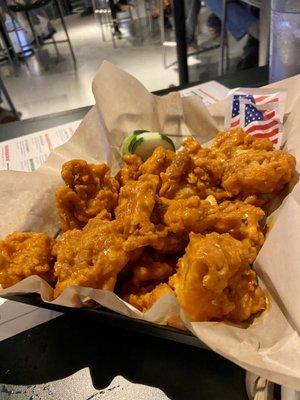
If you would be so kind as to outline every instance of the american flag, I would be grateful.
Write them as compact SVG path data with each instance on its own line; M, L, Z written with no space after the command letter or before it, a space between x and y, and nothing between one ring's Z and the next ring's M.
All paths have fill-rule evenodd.
M281 122L278 115L279 103L279 99L278 94L266 95L257 95L235 94L233 96L231 119L230 128L240 127L243 128L245 132L254 136L262 138L268 138L275 144L279 143L279 136L281 132L280 126Z

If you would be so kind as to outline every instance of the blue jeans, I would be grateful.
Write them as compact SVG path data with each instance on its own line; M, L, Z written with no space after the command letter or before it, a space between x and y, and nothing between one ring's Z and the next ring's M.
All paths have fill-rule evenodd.
M195 40L195 32L197 27L198 21L198 16L200 11L201 5L201 0L192 0L189 7L186 20L186 35L187 43L190 44L194 42Z
M236 40L240 40L247 32L251 25L259 20L253 15L251 11L247 6L236 1L237 2L229 2L227 6L227 10L226 27L234 37ZM205 0L205 4L210 11L221 19L222 19L222 0Z

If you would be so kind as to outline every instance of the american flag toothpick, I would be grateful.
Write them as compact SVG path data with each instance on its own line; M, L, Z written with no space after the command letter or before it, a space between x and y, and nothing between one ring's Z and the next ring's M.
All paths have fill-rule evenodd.
M242 91L235 91L231 97L231 112L229 124L229 128L243 128L245 132L251 135L262 138L268 138L273 142L275 147L279 148L281 144L283 131L282 120L279 109L280 93L278 92L267 95L246 93Z

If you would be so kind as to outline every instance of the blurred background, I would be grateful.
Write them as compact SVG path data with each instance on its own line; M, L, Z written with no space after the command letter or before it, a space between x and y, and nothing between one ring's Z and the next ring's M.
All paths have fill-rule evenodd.
M229 72L243 70L267 63L268 29L263 29L261 25L268 27L267 13L263 14L270 5L268 0L235 1L217 0L184 0L81 0L0 0L0 69L2 100L2 108L8 109L6 91L14 106L19 118L23 119L90 105L94 103L91 87L91 82L102 61L107 60L119 66L140 80L150 92L193 82L204 82ZM5 122L14 116L1 112ZM261 24L262 14L265 24Z

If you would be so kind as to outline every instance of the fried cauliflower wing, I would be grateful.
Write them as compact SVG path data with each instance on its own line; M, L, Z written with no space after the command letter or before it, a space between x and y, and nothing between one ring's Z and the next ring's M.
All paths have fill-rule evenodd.
M125 277L120 277L118 292L122 298L143 312L150 308L157 299L167 293L172 292L171 288L167 284L169 278L175 271L178 258L171 256L167 256L146 248L143 252L141 257L128 264Z
M210 195L214 196L218 202L222 201L230 197L230 193L229 193L221 186L222 178L224 171L224 165L223 161L218 158L216 154L212 152L208 149L202 149L197 155L194 161L194 166L188 175L187 181L188 185L193 187L194 193L202 199L204 199Z
M192 196L188 198L171 200L160 198L161 202L165 205L165 211L162 219L164 224L174 233L192 232L199 233L209 229L210 225L206 222L210 215L215 215L219 209L217 204L212 204L206 200L202 200L197 196Z
M224 171L223 164L223 157L220 158L218 153L209 151L211 149L202 148L200 144L193 138L189 137L182 143L182 149L178 151L166 171L161 173L162 185L159 194L162 197L173 199L187 198L191 196L196 195L203 199L210 195L214 195L219 202L229 197L229 195L221 185L222 176Z
M238 128L228 131L218 133L210 150L211 154L215 154L217 159L222 160L223 172L220 185L229 195L229 197L237 196L255 204L262 205L269 200L264 197L265 194L275 194L281 191L284 186L292 180L295 172L295 159L292 155L282 151L274 150L272 142L266 138L257 138L247 134L242 129Z
M151 290L159 283L167 282L169 277L174 273L177 261L171 257L167 258L154 252L150 252L147 248L138 259L128 264L127 277L121 282L120 293L123 298L132 293L135 293L141 290Z
M264 235L261 229L260 223L261 224L265 215L264 211L260 208L237 200L235 201L225 201L219 205L219 215L222 217L216 222L215 227L216 232L221 233L230 233L235 238L241 241L248 246L248 247L252 252L252 258L251 263L254 262L258 252L264 243Z
M190 321L226 320L236 322L241 322L246 320L252 315L264 310L266 306L266 297L264 293L258 286L255 272L249 268L252 260L252 254L247 245L235 239L227 233L223 234L212 233L205 236L191 233L190 242L183 257L179 260L177 273L170 278L169 283L174 290L181 306Z
M202 182L202 185L211 186L217 186L220 184L222 176L224 171L223 165L223 156L220 157L218 152L213 152L208 148L202 148L200 144L193 137L189 137L184 141L182 145L185 150L190 156L193 161L193 172L195 176L197 176L199 182L198 183Z
M258 139L245 133L240 129L234 129L217 135L211 148L204 148L192 137L187 138L177 152L158 147L144 163L139 156L132 154L124 156L124 164L115 178L110 176L107 164L90 164L82 160L72 160L62 166L62 177L65 183L56 190L56 205L64 234L55 241L40 233L14 233L0 242L0 284L6 288L31 275L36 274L52 283L56 282L54 297L58 297L64 289L73 285L105 290L114 291L126 301L144 313L160 298L166 294L175 293L189 321L229 321L239 323L266 309L267 301L265 294L258 286L256 273L251 267L264 241L261 225L265 215L263 210L255 205L263 205L282 190L292 179L295 172L295 160L292 155L276 150L268 139Z
M278 150L274 151L258 150L246 150L237 154L233 157L225 162L224 174L222 178L222 187L233 195L244 194L249 194L278 193L285 185L291 181L294 175L296 163L294 156L285 152Z
M209 198L202 200L198 196L193 196L187 199L172 200L164 199L160 200L166 204L166 210L163 216L163 222L169 230L175 234L187 235L191 232L198 233L204 233L214 231L220 233L228 233L240 240L247 240L249 244L253 249L253 262L264 241L264 237L259 224L264 216L264 212L260 208L238 201L226 201L220 204L215 203Z
M153 232L155 228L153 223L151 221L151 214L154 208L157 189L158 188L159 180L158 176L149 174L144 174L136 181L131 181L122 187L120 191L118 205L115 210L115 215L116 219L122 221L125 232L129 235L131 235L141 231L146 232Z
M57 258L54 268L55 274L58 280L55 288L54 297L58 297L65 288L74 285L107 290L114 290L114 288L118 274L124 267L130 259L130 252L124 251L123 246L126 239L122 231L122 226L116 221L109 221L103 220L100 214L87 223L83 230L75 229L65 232L60 239L56 243L53 249L53 253Z
M56 193L56 204L57 210L61 223L61 227L63 231L76 228L80 229L84 227L90 218L94 217L102 211L106 210L111 213L117 205L119 185L116 179L107 175L109 169L106 164L89 164L83 160L71 160L63 165L61 174L66 186L58 187Z
M161 173L166 171L166 170L170 165L174 158L176 153L174 151L166 149L160 146L156 148L151 156L140 166L139 171L143 174L151 174L158 175L158 177Z
M11 286L32 275L37 275L49 282L53 281L53 258L51 254L51 250L55 240L49 238L46 234L42 233L22 232L16 232L9 235L3 240L0 241L0 284L4 288Z
M201 145L193 136L189 136L183 141L182 146L189 155L193 158L197 157L197 154L203 149Z
M159 192L159 196L169 198L171 199L177 197L187 197L194 193L188 186L186 182L187 176L192 166L192 160L190 156L186 150L182 150L177 152L170 165L165 172L160 173L162 184L161 188ZM184 189L185 193L180 195L179 193L181 189Z
M125 299L127 302L143 312L145 312L152 307L152 306L157 300L165 295L174 293L170 286L166 283L160 283L151 290L147 291L141 290L140 292L128 295Z
M136 181L141 174L141 173L139 169L142 164L143 166L143 163L142 158L135 154L128 154L123 157L123 161L124 163L122 167L116 176L116 178L121 186L123 186L130 181Z
M271 141L267 138L257 138L254 136L247 134L240 128L236 128L228 131L222 131L217 134L211 147L211 151L218 153L224 159L230 158L234 155L245 150L256 150L273 151L273 145Z
M145 287L155 285L167 279L171 276L174 271L174 267L166 262L162 261L155 261L151 259L149 260L141 260L132 270L132 275L131 280L127 282L126 287L133 289L131 290L140 289L141 287Z
M135 251L140 248L158 242L161 236L155 229L155 225L149 220L153 209L158 182L158 177L154 175L143 175L136 181L130 181L120 190L119 204L115 211L116 220L107 221L106 215L102 212L88 222L81 232L77 229L66 231L54 247L54 254L58 257L54 268L58 281L55 291L55 298L68 286L76 285L114 291L114 289L118 275L134 255Z

